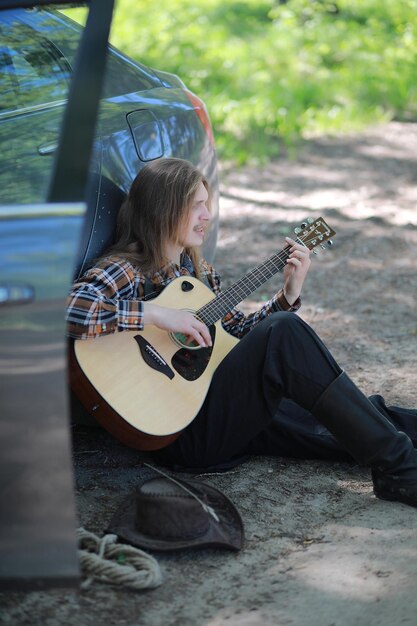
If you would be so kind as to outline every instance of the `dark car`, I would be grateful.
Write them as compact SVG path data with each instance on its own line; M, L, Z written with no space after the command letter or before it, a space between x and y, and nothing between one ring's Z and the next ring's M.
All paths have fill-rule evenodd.
M68 431L68 396L65 336L65 297L71 282L112 240L118 209L135 175L147 162L163 156L181 157L191 161L205 174L214 192L212 228L205 245L205 257L212 258L216 244L218 215L217 163L210 123L203 103L176 76L148 68L129 59L112 47L108 51L106 73L96 128L85 198L73 203L46 203L73 71L83 29L58 10L37 8L0 10L0 386L1 426L0 497L2 504L0 518L0 587L32 587L70 583L76 578L75 515Z
M208 179L214 192L213 205L213 224L205 245L205 256L211 260L216 245L218 205L217 163L210 123L203 102L187 89L182 81L174 75L151 69L129 59L110 46L91 166L88 206L76 269L82 270L111 240L117 210L132 180L145 163L163 156L174 156L189 160L201 169ZM26 204L45 200L75 57L82 28L62 13L38 8L30 10L17 9L0 12L0 140L2 148L0 156L0 204Z

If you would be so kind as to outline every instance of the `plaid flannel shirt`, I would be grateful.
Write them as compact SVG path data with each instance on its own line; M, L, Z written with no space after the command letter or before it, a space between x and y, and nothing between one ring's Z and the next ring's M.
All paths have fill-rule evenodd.
M66 315L68 336L77 339L85 339L124 330L143 330L143 306L145 295L146 276L129 262L119 257L108 257L86 272L81 279L74 283L69 295ZM300 298L290 307L281 290L256 312L246 315L237 308L233 308L222 320L222 325L225 330L238 338L242 337L258 323L272 313L278 311L297 311L300 306ZM183 253L180 267L172 263L168 264L149 278L154 289L151 295L157 295L174 279L180 276L195 274L191 259ZM216 295L222 290L220 277L213 267L203 260L200 265L201 276L207 283Z

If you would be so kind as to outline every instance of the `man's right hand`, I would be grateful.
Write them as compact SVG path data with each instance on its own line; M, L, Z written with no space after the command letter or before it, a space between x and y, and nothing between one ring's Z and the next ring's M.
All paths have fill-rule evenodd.
M185 335L202 347L210 347L212 342L208 327L202 322L192 313L188 311L163 307L150 302L144 302L144 314L143 321L144 325L151 324L159 328L168 332L178 332Z

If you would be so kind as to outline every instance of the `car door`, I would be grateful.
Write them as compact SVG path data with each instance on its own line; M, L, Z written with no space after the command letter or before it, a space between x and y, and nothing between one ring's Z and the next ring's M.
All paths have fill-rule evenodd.
M75 535L76 524L69 437L64 309L85 207L81 204L45 204L0 206L0 387L1 409L0 506L0 588L39 588L45 586L74 584L79 579Z
M68 400L64 312L66 296L71 281L85 210L84 203L46 203L47 194L67 96L70 76L67 62L52 43L19 20L20 10L0 11L0 139L3 155L0 173L0 396L1 400L0 511L0 588L27 589L78 584L79 578L76 538L76 520L68 416Z

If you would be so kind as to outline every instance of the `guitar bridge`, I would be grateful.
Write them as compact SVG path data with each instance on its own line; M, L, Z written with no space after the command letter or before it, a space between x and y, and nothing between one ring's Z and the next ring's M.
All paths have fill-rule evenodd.
M166 375L169 379L173 379L175 375L174 371L170 367L157 350L141 335L135 335L134 338L138 345L143 359L151 368L156 370Z

